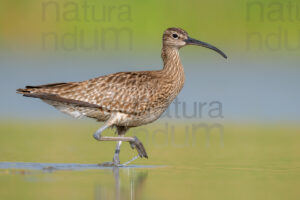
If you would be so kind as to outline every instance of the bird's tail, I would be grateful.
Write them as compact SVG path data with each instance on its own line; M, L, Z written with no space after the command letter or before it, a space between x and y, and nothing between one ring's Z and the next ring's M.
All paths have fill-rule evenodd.
M27 86L24 88L20 88L16 90L17 93L22 94L25 96L32 96L29 94L32 94L42 92L46 89L47 89L63 86L69 83L54 83L52 84L41 85L35 86Z
M76 87L78 84L78 82L71 82L67 83L56 83L44 85L34 86L26 86L26 87L22 89L22 88L16 90L18 94L23 94L23 96L28 97L39 98L45 101L46 99L48 104L50 100L51 101L58 102L66 104L71 104L77 106L86 107L90 107L99 109L100 107L99 105L93 104L86 102L73 99L67 98L63 96L59 95L59 91L72 88L72 87Z

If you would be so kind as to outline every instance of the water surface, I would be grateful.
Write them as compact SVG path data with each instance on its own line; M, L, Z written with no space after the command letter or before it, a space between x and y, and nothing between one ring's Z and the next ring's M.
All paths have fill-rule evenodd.
M74 124L50 122L42 123L12 123L8 122L0 125L0 199L73 199L143 199L147 200L184 199L202 199L213 200L217 199L240 200L254 199L261 200L280 200L284 199L295 200L300 199L300 162L299 129L297 125L261 125L257 124L241 125L224 124L225 130L223 137L213 132L207 141L207 134L200 132L193 138L178 130L184 130L180 125L176 125L176 135L169 135L162 133L154 135L137 134L140 140L144 143L150 159L138 159L126 167L117 168L107 167L100 167L98 163L112 160L115 143L100 143L93 140L92 135L95 128L89 124ZM131 159L136 154L127 143L121 146L121 162ZM149 126L149 129L161 129L160 125ZM132 136L132 131L127 134ZM107 135L111 134L108 130Z

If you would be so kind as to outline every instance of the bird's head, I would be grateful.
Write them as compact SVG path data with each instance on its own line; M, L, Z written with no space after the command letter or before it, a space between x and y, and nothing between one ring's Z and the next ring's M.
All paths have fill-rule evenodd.
M168 47L178 48L178 49L187 45L195 45L200 46L211 49L215 51L221 55L225 58L227 58L227 56L220 50L212 45L209 44L192 38L190 37L189 36L187 32L180 28L169 28L164 32L163 37L163 46Z

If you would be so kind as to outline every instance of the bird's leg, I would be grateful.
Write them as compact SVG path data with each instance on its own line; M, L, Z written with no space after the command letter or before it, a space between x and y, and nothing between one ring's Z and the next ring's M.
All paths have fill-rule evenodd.
M100 141L102 132L109 127L111 126L109 124L105 124L105 125L99 128L93 135L93 136L95 139Z
M143 145L138 139L136 136L132 137L113 137L103 136L98 139L100 141L118 141L129 142L132 149L136 149L137 150L140 157L143 158L143 157L148 158L148 156L145 149Z
M120 151L120 147L122 143L122 141L117 141L116 147L114 155L113 160L114 165L120 165L120 161L119 157ZM118 126L116 127L117 131L117 134L120 136L124 137L125 133L127 132L128 128L120 126Z
M139 157L144 158L142 157L148 158L148 156L143 145L138 139L137 137L124 137L123 134L119 134L122 136L117 137L101 136L102 132L107 128L111 126L110 124L105 124L105 125L98 129L93 135L96 140L101 141L116 141L118 142L117 145L113 161L113 163L104 163L104 165L111 166L111 165L118 166L119 164L119 158L120 146L122 142L129 142L132 149L136 149L138 151Z
M119 155L120 151L120 147L122 143L122 141L117 141L117 143L114 155L113 160L114 165L119 165L120 164Z

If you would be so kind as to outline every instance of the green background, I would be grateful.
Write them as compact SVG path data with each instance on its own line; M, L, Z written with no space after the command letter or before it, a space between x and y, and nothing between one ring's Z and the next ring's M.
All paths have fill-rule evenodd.
M299 137L300 70L299 66L300 38L300 5L299 1L263 0L163 1L154 0L150 1L132 0L68 1L13 0L0 2L0 88L1 92L0 117L0 167L3 162L66 163L99 163L112 160L115 144L95 141L91 135L101 124L91 120L76 120L62 114L38 100L25 98L15 93L16 89L28 85L43 84L52 82L79 81L106 74L122 71L161 69L162 65L160 57L162 34L167 27L182 27L192 37L215 45L228 55L227 61L214 52L198 47L184 47L180 51L186 75L186 83L179 97L180 103L179 118L174 115L175 105L170 106L171 117L166 117L153 124L130 130L128 136L136 135L145 145L150 159L139 159L133 163L145 167L120 169L118 179L111 169L74 171L68 170L48 172L25 169L0 169L0 199L192 199L299 199L300 174ZM216 130L209 132L198 130L194 135L190 132L193 126L201 124L212 125L217 124L223 127L223 135ZM209 104L215 101L222 102L222 117L211 117ZM186 103L188 115L193 115L194 102L207 104L203 111L197 110L197 117L184 117L182 105ZM137 154L124 143L121 149L121 162L126 161ZM95 31L98 38L98 48L87 50L80 47L80 34L84 35L84 45L92 47L95 43ZM57 39L57 49L53 38L43 40L43 34L53 33ZM98 18L105 16L101 21L91 20L93 8ZM113 34L110 30L117 30L119 37ZM112 129L104 134L114 135ZM85 14L85 4L89 9Z

